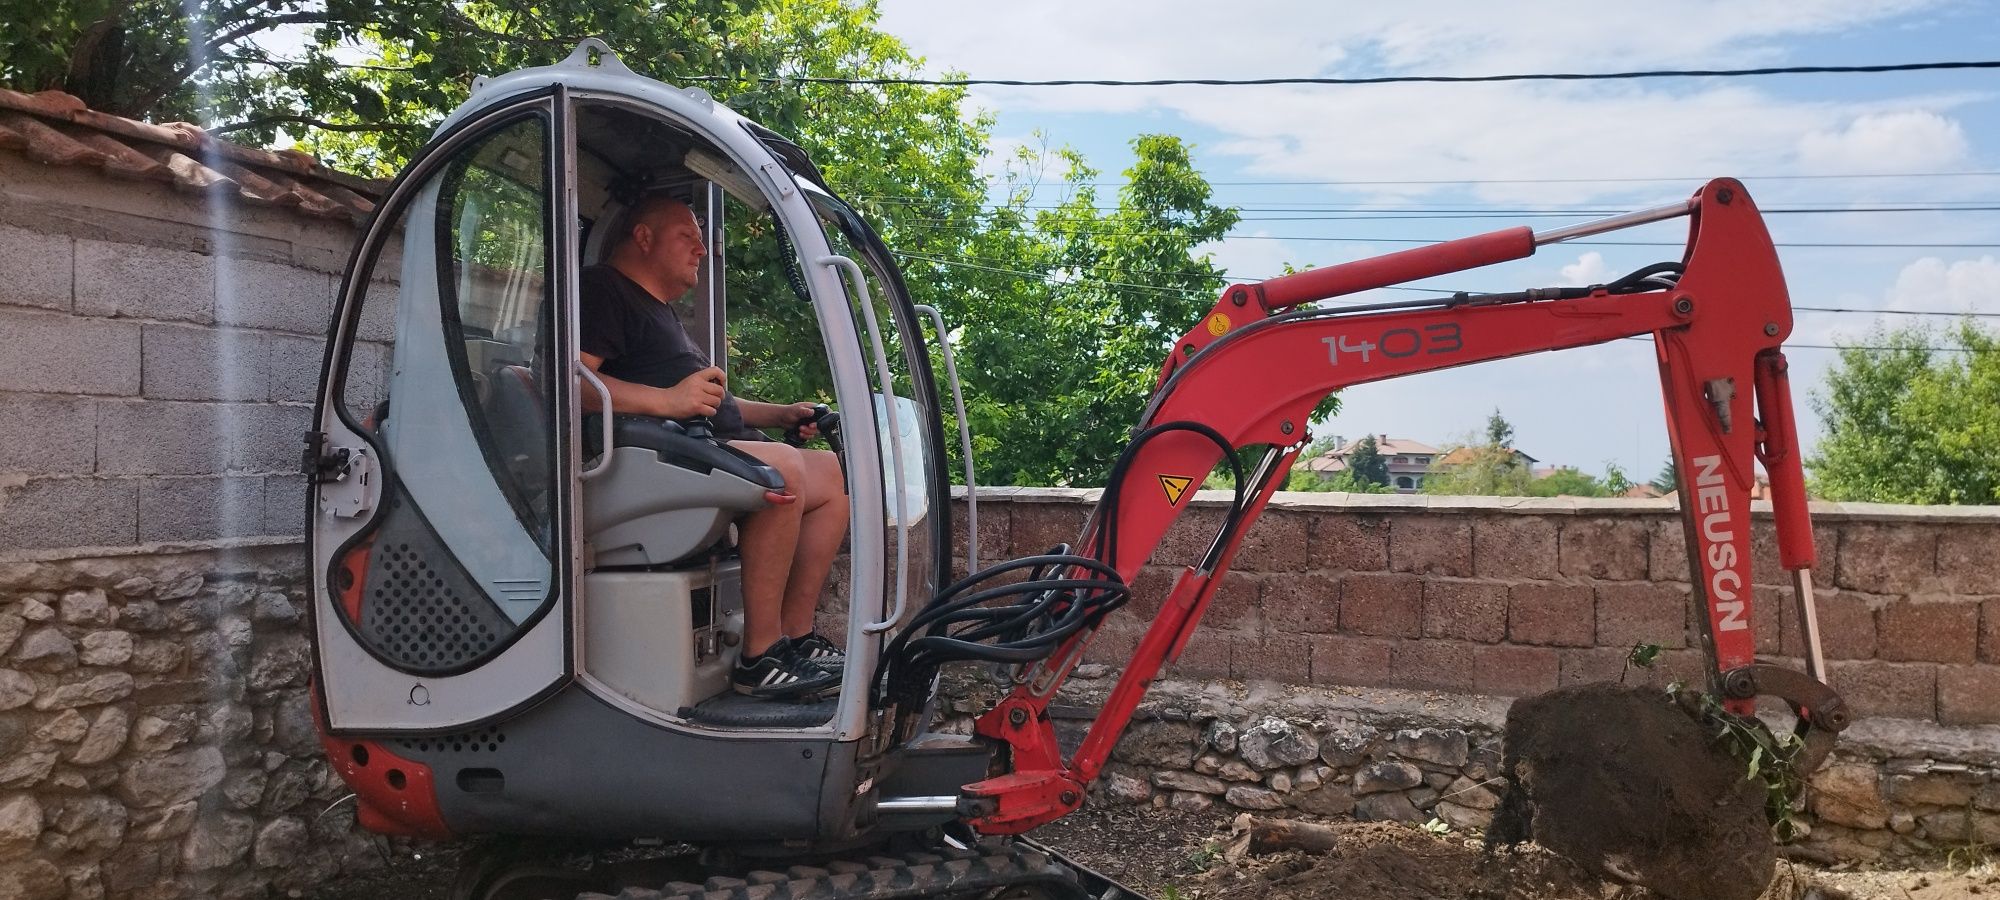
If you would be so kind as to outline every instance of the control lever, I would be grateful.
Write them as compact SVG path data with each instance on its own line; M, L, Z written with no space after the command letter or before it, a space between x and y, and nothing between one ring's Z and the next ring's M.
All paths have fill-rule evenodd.
M812 415L805 421L787 428L784 438L785 442L796 447L803 446L807 441L801 430L808 425L816 427L821 435L827 439L829 446L837 452L841 449L838 435L839 413L832 411L827 404L814 404L811 408Z
M713 424L708 416L695 416L686 419L678 420L687 435L694 438L708 440L714 440Z

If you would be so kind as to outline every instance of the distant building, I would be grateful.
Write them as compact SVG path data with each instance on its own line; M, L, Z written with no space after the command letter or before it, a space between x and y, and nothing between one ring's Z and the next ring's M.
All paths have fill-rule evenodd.
M1440 454L1439 449L1410 439L1397 439L1384 434L1375 436L1377 453L1386 460L1390 487L1399 493L1416 493ZM1325 480L1348 468L1347 460L1359 445L1361 439L1342 441L1336 437L1336 449L1305 461L1299 467Z
M1473 462L1483 447L1458 447L1443 454L1437 461L1438 466L1445 467ZM1549 467L1535 468L1538 459L1514 448L1509 448L1515 459L1516 463L1525 467L1529 467L1534 477L1544 477L1556 471L1559 467Z

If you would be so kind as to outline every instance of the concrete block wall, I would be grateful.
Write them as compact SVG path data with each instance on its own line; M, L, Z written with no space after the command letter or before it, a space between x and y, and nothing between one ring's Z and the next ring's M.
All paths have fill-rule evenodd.
M301 535L304 519L303 481L297 474L301 437L308 429L329 316L353 228L267 209L248 210L155 186L89 179L69 170L47 169L8 179L0 197L0 297L0 550L12 553ZM381 344L363 347L373 373L387 360ZM0 170L27 163L0 158Z
M1690 590L1682 527L1671 505L1661 501L1392 497L1280 493L1252 531L1174 670L1181 677L1260 678L1292 683L1382 687L1519 697L1575 682L1633 677L1694 680L1704 665L1690 641ZM1814 505L1823 645L1833 682L1862 715L1962 725L2000 722L2000 566L2000 508L1929 508L1858 504ZM1061 489L982 488L979 543L986 561L1041 552L1056 543L1074 541L1096 493ZM1222 495L1204 493L1176 525L1135 581L1132 605L1114 615L1089 648L1091 661L1122 666L1182 566L1198 558L1222 520ZM1789 574L1778 568L1772 524L1765 512L1754 519L1754 608L1760 653L1795 662L1802 649L1792 610ZM1665 647L1656 671L1626 673L1626 654L1639 641Z

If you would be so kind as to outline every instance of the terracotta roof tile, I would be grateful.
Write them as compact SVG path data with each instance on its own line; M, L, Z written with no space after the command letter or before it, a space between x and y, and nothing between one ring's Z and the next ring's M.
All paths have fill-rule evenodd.
M29 94L0 88L0 145L44 164L95 168L115 178L164 182L184 191L232 191L245 202L295 209L306 215L358 223L372 212L389 183L356 177L327 168L308 154L295 150L269 151L218 140L190 123L151 124L90 110L76 97L55 90Z

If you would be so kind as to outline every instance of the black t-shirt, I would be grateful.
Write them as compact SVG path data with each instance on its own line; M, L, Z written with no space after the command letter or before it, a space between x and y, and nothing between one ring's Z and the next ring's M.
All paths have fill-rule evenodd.
M580 274L579 318L580 350L603 359L599 372L622 380L667 389L712 364L709 357L695 342L670 304L655 299L649 292L609 264L586 267ZM726 391L715 415L710 417L716 437L727 440L762 440L766 436L746 427L735 395Z

